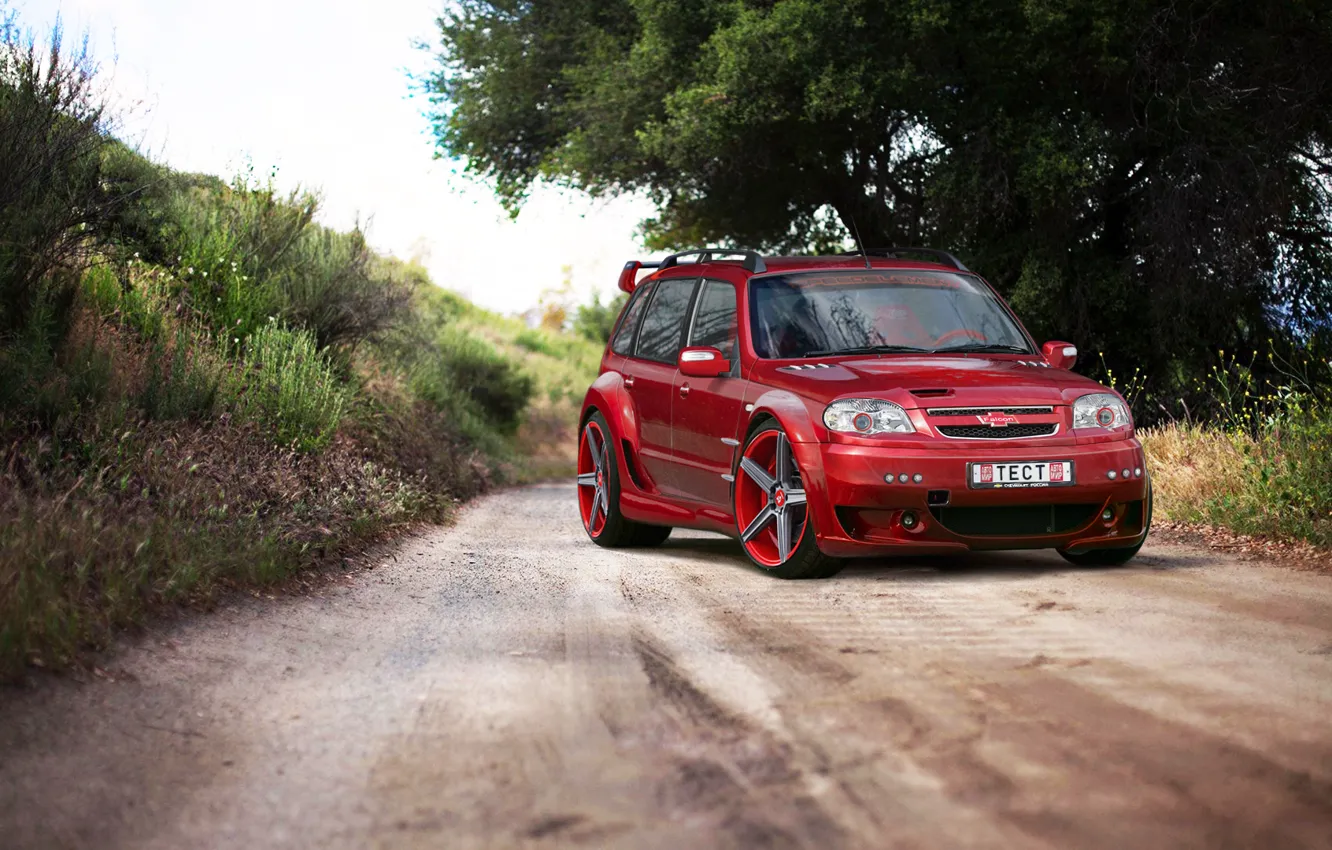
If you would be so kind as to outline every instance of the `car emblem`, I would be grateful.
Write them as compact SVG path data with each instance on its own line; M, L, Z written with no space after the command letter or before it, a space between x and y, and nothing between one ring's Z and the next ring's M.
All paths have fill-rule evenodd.
M774 501L777 508L784 508L787 501L787 497L785 491L781 489L778 489L775 494Z
M1014 416L999 411L995 411L977 417L980 422L994 428L1007 427L1011 425L1018 424L1019 420Z

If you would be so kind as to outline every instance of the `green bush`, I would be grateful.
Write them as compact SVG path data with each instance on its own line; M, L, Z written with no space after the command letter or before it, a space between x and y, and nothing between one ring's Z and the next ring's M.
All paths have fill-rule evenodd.
M65 309L53 309L42 298L31 308L25 325L0 342L0 420L28 419L50 432L60 432L83 411L97 406L109 396L112 380L112 369L108 355L95 335L72 339L67 336Z
M114 203L103 194L100 173L105 127L104 106L93 80L95 67L86 52L67 53L59 27L53 31L49 49L41 52L31 39L23 40L11 23L0 17L0 336L21 331L40 306L60 322L69 314L57 308L69 306L77 276L69 272L84 262L87 238L99 232Z
M474 420L468 432L476 435L479 423L505 434L515 434L534 391L533 380L483 340L451 327L446 327L438 336L433 350L417 365L412 378L413 390L442 410L459 409Z
M608 342L615 322L628 299L628 293L619 293L606 304L601 304L600 292L594 292L590 304L578 306L573 326L574 332L588 340L604 345Z
M366 341L376 341L405 321L410 312L416 277L408 270L400 273L392 264L379 261L368 246L363 232L358 228L348 233L340 233L315 225L306 229L271 278L273 290L278 298L278 312L289 324L307 329L314 334L321 349L349 350Z
M158 339L146 357L146 378L138 404L149 417L160 420L190 419L197 420L206 419L216 411L225 382L230 373L230 367L225 356L225 348L218 346L205 333L180 326L168 344Z
M271 430L280 443L294 445L305 451L316 450L328 444L347 406L348 393L335 372L319 351L313 335L306 331L288 329L272 319L254 332L244 343L243 366L235 386L237 408L244 417L261 423Z
M1146 431L1143 438L1165 515L1173 519L1221 524L1242 533L1301 538L1325 545L1332 544L1332 400L1329 396L1332 366L1310 353L1290 363L1272 352L1263 372L1280 378L1260 378L1253 367L1256 356L1247 364L1230 355L1198 387L1198 396L1207 398L1215 412L1210 424L1178 423Z
M172 197L169 217L175 268L195 310L215 327L244 338L272 317L312 333L320 350L350 351L363 342L376 340L403 323L411 313L414 278L377 259L359 229L343 234L313 223L319 205L316 197L298 190L281 196L272 185L256 186L250 177L241 177L231 187L192 186Z

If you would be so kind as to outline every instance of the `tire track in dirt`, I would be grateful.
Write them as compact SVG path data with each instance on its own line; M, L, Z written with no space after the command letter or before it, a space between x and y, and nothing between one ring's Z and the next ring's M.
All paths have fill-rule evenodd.
M405 540L378 568L336 584L321 598L238 604L122 647L110 666L117 681L46 683L29 692L0 695L0 844L25 847L424 848L939 847L1332 846L1332 577L1293 573L1175 546L1148 546L1140 568L1082 572L1040 552L858 566L827 582L781 583L753 571L731 540L680 532L658 550L605 551L588 544L577 523L571 485L498 493L466 509L457 526Z

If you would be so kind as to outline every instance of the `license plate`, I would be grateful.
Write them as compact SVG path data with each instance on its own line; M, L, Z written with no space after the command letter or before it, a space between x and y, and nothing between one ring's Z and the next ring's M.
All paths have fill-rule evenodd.
M1070 486L1075 483L1073 461L1050 461L1028 462L1018 461L1014 462L983 462L969 463L969 486L974 489L1014 489Z

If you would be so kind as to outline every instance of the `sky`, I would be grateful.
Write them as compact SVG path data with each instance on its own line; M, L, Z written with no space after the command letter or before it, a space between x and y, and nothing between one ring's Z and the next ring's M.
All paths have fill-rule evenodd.
M24 26L40 33L61 17L68 35L88 33L123 120L118 135L174 168L231 177L251 165L263 176L276 166L279 186L315 188L324 199L322 223L344 229L368 219L370 242L381 251L424 261L436 283L462 293L483 306L508 314L534 306L545 289L559 286L570 266L577 301L586 300L594 288L612 295L622 263L643 253L634 231L652 208L643 198L594 201L578 193L539 188L516 221L510 221L487 186L462 175L461 163L436 159L422 95L415 95L408 75L430 69L430 56L412 46L419 41L434 42L434 21L446 0L224 0L9 0Z

